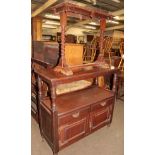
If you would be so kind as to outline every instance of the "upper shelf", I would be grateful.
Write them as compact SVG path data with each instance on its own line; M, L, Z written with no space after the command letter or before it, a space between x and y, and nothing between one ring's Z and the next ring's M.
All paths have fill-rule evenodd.
M118 71L118 69L115 69L103 68L100 66L96 66L98 65L94 63L93 65L95 66L88 66L90 67L89 69L83 65L81 66L83 67L78 70L73 71L73 75L68 76L64 75L63 74L59 72L55 72L53 69L49 70L42 69L38 70L35 70L36 73L43 79L47 82L49 83L49 82L57 85L58 84L73 82L74 81L87 79L92 78L96 78L94 77L105 75L114 73Z

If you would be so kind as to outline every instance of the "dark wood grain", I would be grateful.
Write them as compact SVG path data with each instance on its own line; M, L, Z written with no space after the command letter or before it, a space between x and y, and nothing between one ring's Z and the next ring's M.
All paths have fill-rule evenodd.
M41 135L45 138L49 145L52 149L54 155L57 155L59 151L65 147L90 134L100 128L111 123L112 119L113 112L115 100L116 87L117 83L117 69L112 70L108 68L102 68L105 67L103 60L104 60L102 50L103 35L105 28L106 20L113 17L107 12L90 8L85 8L66 2L59 4L55 6L50 7L45 11L55 14L60 14L61 32L61 51L58 65L57 63L58 50L58 45L53 51L53 44L49 43L48 45L45 43L42 45L39 44L35 49L36 50L33 56L34 60L32 60L32 71L35 75L34 81L32 81L33 85L32 91L36 94L38 101L38 111L39 113L38 118L40 126ZM67 16L73 15L82 19L91 19L96 18L100 21L101 25L100 27L101 31L100 42L100 52L99 57L97 62L90 64L74 66L70 67L66 64L65 51L65 32L67 24ZM61 95L56 95L56 89L59 84L64 84L69 83L80 80L89 80L91 79L94 81L92 86L73 92L68 93ZM107 90L98 87L98 80L97 80L99 76L109 76L114 74L113 86L113 90ZM46 46L46 49L42 48ZM89 66L92 69L88 69Z
M42 91L43 91L42 87L38 84L39 90L39 103L40 113L39 118L42 123L40 127L42 134L45 138L55 153L67 146L88 135L100 128L111 123L112 120L113 110L115 99L115 94L117 79L117 70L103 69L95 66L92 70L83 70L76 72L70 76L66 76L62 74L49 70L44 69L34 70L38 77L39 84L41 79L42 82L46 81L50 91L50 96L43 96ZM60 84L67 83L78 80L94 78L95 82L99 75L110 75L114 73L114 80L113 85L114 85L112 90L107 90L103 88L98 87L98 83L93 83L93 85L87 88L65 94L59 95L56 94L56 87Z

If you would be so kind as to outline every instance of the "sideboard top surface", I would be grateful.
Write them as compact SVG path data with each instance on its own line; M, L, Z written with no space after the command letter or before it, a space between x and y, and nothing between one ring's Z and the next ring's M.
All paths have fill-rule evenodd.
M108 90L103 89L105 88L100 88L96 86L93 86L93 87L82 90L81 90L74 92L57 96L56 101L56 105L59 116L60 115L65 114L63 113L74 111L80 108L83 108L92 104L108 99L114 96L114 93ZM42 101L45 106L50 110L50 106L51 102L49 98L46 98L48 99Z

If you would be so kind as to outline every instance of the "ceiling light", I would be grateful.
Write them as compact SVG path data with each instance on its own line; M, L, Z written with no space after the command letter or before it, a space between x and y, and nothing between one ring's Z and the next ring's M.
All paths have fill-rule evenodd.
M113 2L120 3L120 0L112 0Z
M56 25L60 25L60 23L58 22L46 20L45 23L46 24Z
M119 22L117 21L109 20L106 22L110 23L119 24Z
M45 14L45 17L53 19L60 19L60 16L58 16L50 14Z
M95 4L96 6L96 0L92 0L94 6Z
M121 18L118 16L113 17L114 19L119 20Z
M85 26L85 28L92 29L96 29L96 27L90 26Z
M88 24L92 25L96 25L95 26L99 25L99 24L95 22L91 22Z
M56 29L58 27L55 26L43 24L42 26L43 28L47 28Z

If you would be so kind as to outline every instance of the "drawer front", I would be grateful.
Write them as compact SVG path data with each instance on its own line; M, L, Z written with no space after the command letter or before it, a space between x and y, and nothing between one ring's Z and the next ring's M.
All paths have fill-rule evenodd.
M108 105L107 107L101 110L97 111L91 113L91 120L90 125L91 123L90 128L91 132L92 131L104 126L105 125L108 123L109 123L110 119L111 119L110 108Z
M112 99L109 99L96 103L92 105L91 110L93 111L105 109L106 106L110 106L109 105L114 103L114 98L110 98Z
M73 123L64 125L64 126L59 127L59 146L60 148L72 143L83 137L87 134L88 128L88 118L86 117L82 119Z
M67 124L69 124L77 121L82 119L83 118L87 117L89 114L89 108L85 108L87 109L78 110L74 112L69 113L63 116L60 116L59 119L59 124L58 122L59 126L61 126Z

